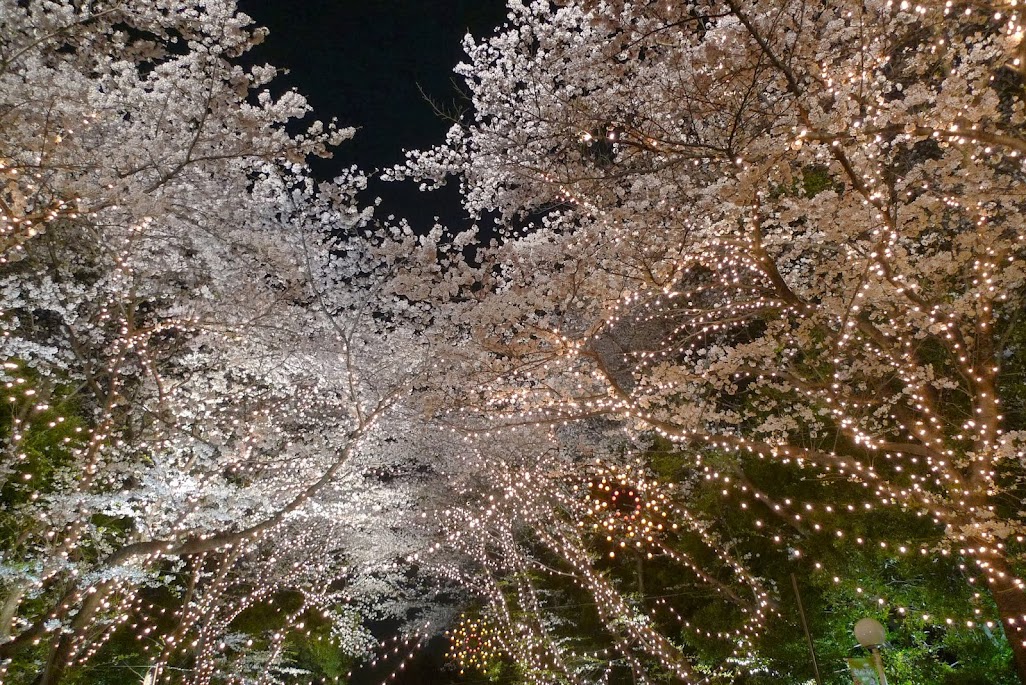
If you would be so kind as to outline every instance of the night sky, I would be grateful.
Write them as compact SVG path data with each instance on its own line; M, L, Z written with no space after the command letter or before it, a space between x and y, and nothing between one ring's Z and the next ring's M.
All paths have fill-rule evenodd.
M248 60L290 70L274 82L276 92L293 86L309 99L317 118L327 121L336 116L340 126L357 126L356 138L343 144L330 162L315 161L312 167L317 177L330 180L340 169L356 164L368 173L403 161L403 150L425 148L442 141L450 123L436 115L424 93L447 110L465 109L451 69L464 58L461 39L468 31L476 37L487 36L505 20L505 0L240 0L241 9L271 31L266 41L247 56ZM467 222L462 213L455 185L434 193L418 193L414 184L372 182L365 203L382 196L381 214L407 218L417 230L427 231L437 217L454 229ZM437 638L388 685L429 685L453 682L452 673L443 669L445 641ZM396 664L393 660L384 670L358 672L352 681L358 684L382 683Z
M356 138L343 144L330 162L314 162L313 171L319 178L330 178L340 169L356 164L368 172L402 162L404 149L425 148L442 141L450 123L437 116L421 91L450 111L468 106L459 94L452 68L465 57L461 40L468 31L477 37L487 36L505 20L505 0L240 0L241 9L271 31L266 41L248 56L250 60L290 70L276 81L276 89L295 87L310 100L316 117L326 121L336 116L340 126L357 126ZM380 195L384 201L381 214L406 217L419 230L428 229L437 215L447 224L465 224L454 186L431 194L418 193L414 185L375 182L364 201Z

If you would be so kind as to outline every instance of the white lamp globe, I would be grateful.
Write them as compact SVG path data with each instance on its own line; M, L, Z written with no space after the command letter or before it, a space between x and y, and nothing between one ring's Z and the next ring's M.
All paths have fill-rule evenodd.
M863 618L856 623L854 627L854 634L858 642L864 647L868 648L881 646L886 640L886 631L883 625L874 619L870 618Z

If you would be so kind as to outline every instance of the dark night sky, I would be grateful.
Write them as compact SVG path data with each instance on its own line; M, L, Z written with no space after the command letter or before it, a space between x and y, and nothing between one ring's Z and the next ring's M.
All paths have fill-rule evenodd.
M354 163L368 172L402 162L404 149L424 148L441 141L450 124L436 115L420 90L449 109L460 100L451 69L464 58L461 42L468 30L477 37L487 36L505 20L505 0L240 0L241 9L271 31L266 41L252 52L249 59L287 69L290 73L277 79L277 89L294 86L309 99L316 117L326 121L336 116L340 126L358 127L356 138L343 144L330 163L314 163L314 173L323 179ZM373 183L366 201L377 195L385 198L381 214L403 216L421 230L429 228L435 215L450 223L462 221L455 188L432 194L418 193L412 184L389 184Z
M248 60L290 70L276 81L275 91L294 86L311 101L315 117L327 121L336 116L340 126L357 126L356 138L341 145L332 161L312 165L318 178L332 178L338 170L356 164L367 172L402 162L404 149L425 148L442 141L449 124L436 115L421 90L450 110L459 98L451 69L464 58L461 41L468 31L477 37L487 36L505 20L505 0L240 0L241 9L271 31L266 41L249 55ZM419 193L412 184L376 183L372 183L366 202L379 195L385 200L380 213L406 217L419 231L429 229L435 216L455 227L463 221L455 186L431 194ZM445 642L436 639L388 685L430 685L453 682L451 673L443 670ZM352 682L363 684L381 683L397 664L392 662L383 670L358 672Z

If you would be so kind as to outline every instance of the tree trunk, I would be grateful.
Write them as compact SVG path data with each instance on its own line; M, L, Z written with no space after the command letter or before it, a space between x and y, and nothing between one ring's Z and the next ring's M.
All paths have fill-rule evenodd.
M1026 685L1026 593L1014 584L1016 577L1004 557L994 557L989 559L990 567L989 581L990 593L996 604L1005 634L1013 653L1015 670L1021 683Z
M76 639L82 638L112 584L108 581L95 586L92 592L88 592L70 626L71 632L62 634L56 639L43 668L34 682L34 685L55 685L61 681L73 651Z
M23 597L28 588L28 583L25 581L18 581L11 589L7 597L0 608L0 640L6 641L11 635L11 631L12 623L17 612Z
M54 685L60 682L64 672L71 645L70 636L66 635L61 635L55 639L54 646L50 649L48 658L42 670L34 681L32 685Z

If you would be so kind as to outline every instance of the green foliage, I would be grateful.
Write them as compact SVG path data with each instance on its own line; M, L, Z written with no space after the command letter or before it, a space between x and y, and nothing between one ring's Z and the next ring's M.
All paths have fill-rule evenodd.
M844 659L863 654L852 634L853 625L864 616L876 617L888 627L889 642L884 652L889 682L893 685L954 682L1016 683L1010 667L1011 651L995 619L996 611L985 592L975 593L960 558L936 552L944 533L927 518L892 508L864 509L862 489L846 481L837 482L805 477L801 470L753 457L745 459L712 455L717 468L724 469L733 461L733 473L749 476L753 482L774 482L774 500L809 503L820 513L829 504L844 517L808 516L798 523L788 513L775 512L773 507L753 500L746 511L723 496L721 484L703 480L693 483L688 506L715 522L717 530L737 548L749 551L746 561L750 569L777 589L780 604L757 648L767 671L746 676L738 683L805 683L813 678L810 655L800 621L790 574L796 578L825 683L836 685L851 683ZM695 622L709 627L730 625L709 609L696 614ZM703 662L714 663L723 655L696 641ZM996 622L992 631L979 625L987 618ZM965 628L965 619L975 619L976 627ZM930 554L914 553L925 545ZM819 521L821 531L811 528ZM947 626L945 618L957 619Z
M283 663L290 667L304 670L310 675L302 682L317 681L344 682L343 678L352 666L352 661L338 646L332 639L330 622L318 619L315 613L307 612L306 620L310 630L305 634L294 632L290 633L286 645Z
M802 173L802 187L805 196L810 198L825 190L831 189L836 187L837 183L831 176L828 168L822 165L810 165L803 168Z
M47 655L45 641L38 645L27 648L20 653L17 658L11 661L7 668L6 682L15 683L31 683L41 670Z
M256 604L245 609L232 622L231 627L232 631L254 634L258 634L264 631L282 629L285 625L285 616L298 610L302 604L303 598L298 592L281 592L273 596L269 601Z
M74 388L68 383L40 378L39 374L18 360L4 359L5 374L12 378L0 408L0 440L7 444L13 458L13 472L0 489L0 498L5 512L53 490L54 481L61 471L72 463L72 451L85 443L88 424ZM10 535L10 521L0 524L1 535ZM13 440L15 433L20 436L17 442Z
M829 168L823 165L813 164L803 167L799 176L789 186L782 185L771 188L770 197L775 200L786 196L811 198L826 190L833 190L839 193L843 191L843 186L830 173Z

